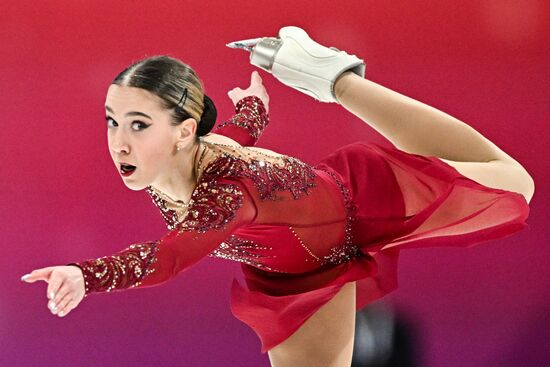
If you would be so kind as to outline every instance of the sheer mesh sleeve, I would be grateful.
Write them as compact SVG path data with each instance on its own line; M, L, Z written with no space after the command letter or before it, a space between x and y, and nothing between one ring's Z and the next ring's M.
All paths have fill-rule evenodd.
M114 255L67 264L79 267L84 275L86 295L93 292L107 292L138 287L146 287L161 284L188 268L210 253L238 228L251 223L256 215L256 207L244 185L237 180L217 179L199 184L192 195L193 201L184 220L174 229L158 241L150 241L134 244Z
M261 99L256 96L247 96L238 101L235 107L235 115L229 120L225 121L218 125L213 130L214 133L226 136L236 141L243 146L254 146L269 123L269 116Z

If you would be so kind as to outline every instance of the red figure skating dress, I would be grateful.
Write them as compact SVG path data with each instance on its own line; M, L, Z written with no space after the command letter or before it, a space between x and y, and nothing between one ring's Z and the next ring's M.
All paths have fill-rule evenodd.
M397 288L397 266L399 251L406 248L441 246L467 247L513 234L528 226L525 222L530 209L524 197L518 193L487 187L461 175L457 170L435 157L417 155L367 142L356 142L342 147L312 166L286 155L277 158L250 148L207 143L211 156L193 192L188 212L181 216L150 187L146 189L161 212L169 231L161 240L136 243L113 255L70 264L81 267L85 280L86 294L152 286L162 284L207 256L239 261L246 281L245 288L234 278L231 293L231 309L234 315L253 329L262 341L262 354L289 337L317 310L334 296L346 282L357 281L357 310ZM213 132L230 137L243 146L253 146L268 123L268 116L260 99L253 95L240 100L236 107L236 115L216 127Z

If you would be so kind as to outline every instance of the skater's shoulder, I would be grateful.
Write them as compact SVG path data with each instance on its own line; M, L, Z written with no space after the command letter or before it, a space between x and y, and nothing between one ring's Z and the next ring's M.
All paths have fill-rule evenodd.
M237 147L243 147L236 141L226 136L214 133L209 133L201 137L202 142L203 141L208 142L216 144L224 144L231 145Z

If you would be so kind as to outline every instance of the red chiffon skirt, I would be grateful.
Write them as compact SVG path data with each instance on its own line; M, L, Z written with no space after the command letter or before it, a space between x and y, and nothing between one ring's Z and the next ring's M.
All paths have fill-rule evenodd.
M334 296L347 282L356 281L356 310L398 288L397 269L399 252L404 249L441 246L468 247L492 240L509 236L528 226L525 222L529 214L529 207L524 197L519 193L487 187L462 175L454 168L436 157L411 154L392 147L384 147L375 143L357 142L342 147L320 161L314 168L333 172L350 191L352 202L355 207L352 230L353 240L364 255L345 263L302 274L284 274L267 272L245 264L241 264L247 288L243 288L235 278L231 291L231 309L234 315L253 329L261 340L261 353L266 352L290 336L311 316Z

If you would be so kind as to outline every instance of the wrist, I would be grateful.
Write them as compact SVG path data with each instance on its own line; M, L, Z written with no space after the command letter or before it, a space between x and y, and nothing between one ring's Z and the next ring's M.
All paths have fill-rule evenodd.
M249 107L259 111L259 113L266 113L267 115L267 110L265 105L262 99L255 95L249 95L244 97L237 101L235 105L235 112L238 113L242 110L241 109Z
M73 266L79 269L81 273L82 278L84 285L84 297L87 297L90 292L91 294L91 289L89 285L89 283L86 277L86 274L82 266L78 263L68 263L70 264L66 264L66 266Z
M255 123L261 124L264 128L268 123L269 119L269 115L267 111L266 107L262 99L255 95L251 95L244 97L238 101L235 107L235 114L243 114L248 116L248 118L253 117L251 118L257 122Z

